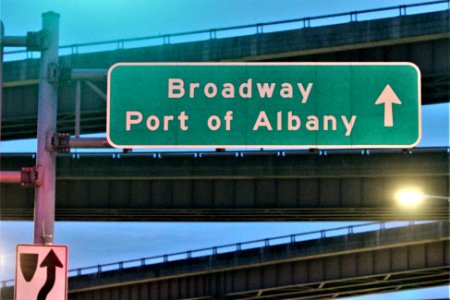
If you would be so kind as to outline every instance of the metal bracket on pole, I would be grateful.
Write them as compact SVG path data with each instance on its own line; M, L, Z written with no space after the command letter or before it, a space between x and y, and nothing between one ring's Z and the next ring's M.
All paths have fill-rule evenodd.
M52 84L58 84L59 82L60 74L60 70L59 66L55 63L49 63L48 66L48 82Z
M27 51L41 51L47 49L49 41L48 40L48 33L45 29L37 32L27 32L26 41L26 45Z
M27 167L21 169L21 176L20 183L22 187L32 187L39 186L41 182L40 179L38 169L37 167Z
M70 152L70 134L68 133L60 133L56 132L52 137L51 140L51 144L55 152L63 152L67 153Z

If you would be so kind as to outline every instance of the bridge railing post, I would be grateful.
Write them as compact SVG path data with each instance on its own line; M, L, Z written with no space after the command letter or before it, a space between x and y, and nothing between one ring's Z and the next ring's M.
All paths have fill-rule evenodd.
M81 113L81 81L79 80L76 81L75 109L75 137L78 138L80 137L80 133Z
M309 17L305 18L303 20L303 28L308 28L312 25L310 23L311 21Z
M353 226L349 226L348 229L348 234L353 234L354 232L354 227Z
M293 233L290 237L290 241L291 243L295 243L296 241L296 235L294 234Z
M259 24L256 24L256 33L259 34L263 34L264 32L264 27L262 26L265 26L261 23L257 23Z

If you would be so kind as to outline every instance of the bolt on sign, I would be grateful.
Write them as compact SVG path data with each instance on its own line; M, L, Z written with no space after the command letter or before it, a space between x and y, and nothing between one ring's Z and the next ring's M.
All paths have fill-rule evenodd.
M421 139L421 103L420 70L412 63L120 63L112 66L108 73L107 137L111 145L120 148L223 148L227 147L300 148L403 148L414 147Z
M62 300L67 299L68 274L67 259L67 246L63 245L17 245L16 258L15 295L15 300Z

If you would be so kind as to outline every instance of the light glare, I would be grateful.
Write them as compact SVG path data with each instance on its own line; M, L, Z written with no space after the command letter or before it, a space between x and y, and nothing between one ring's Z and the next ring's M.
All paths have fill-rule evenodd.
M420 190L416 189L406 189L399 191L396 196L397 202L401 205L405 207L415 207L421 204L425 197L423 193Z

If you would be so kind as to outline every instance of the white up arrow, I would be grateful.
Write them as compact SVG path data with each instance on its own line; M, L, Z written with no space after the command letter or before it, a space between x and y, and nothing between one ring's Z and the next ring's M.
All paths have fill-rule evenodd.
M402 103L388 83L378 98L375 103L377 105L382 104L386 105L384 107L384 126L387 127L393 127L393 117L392 104L400 104Z

